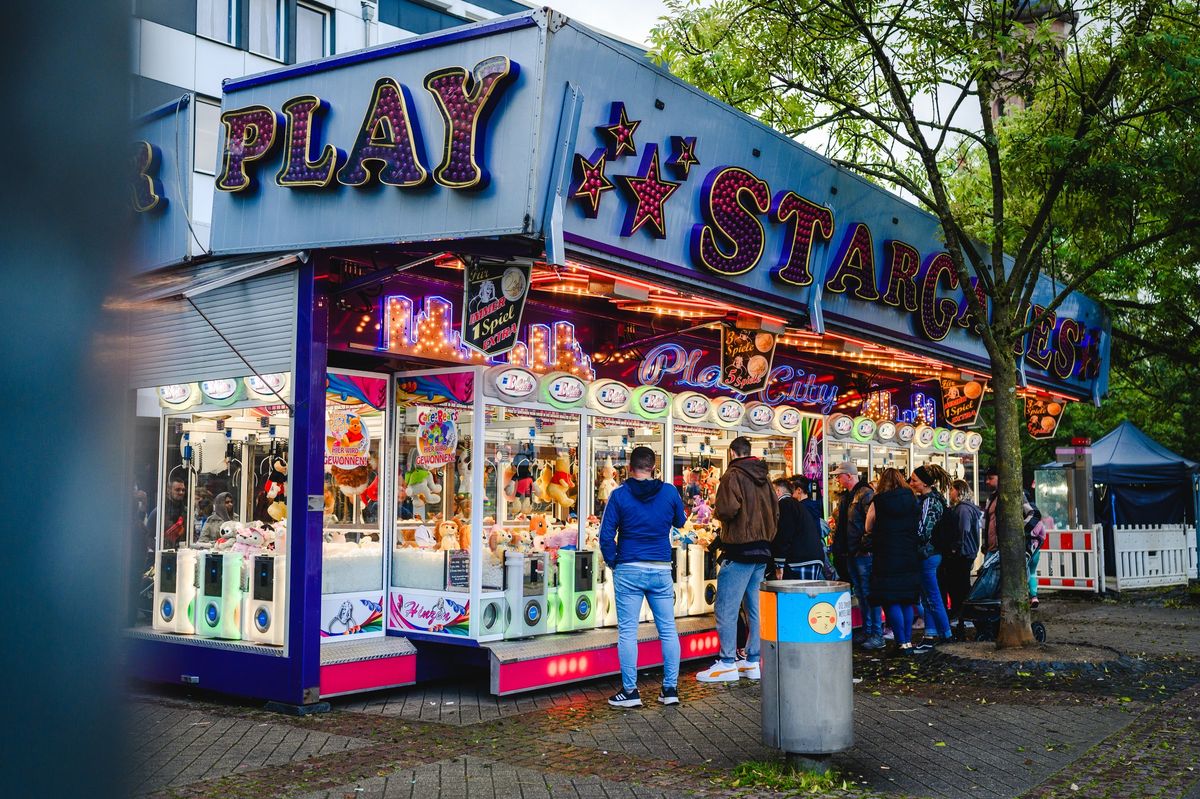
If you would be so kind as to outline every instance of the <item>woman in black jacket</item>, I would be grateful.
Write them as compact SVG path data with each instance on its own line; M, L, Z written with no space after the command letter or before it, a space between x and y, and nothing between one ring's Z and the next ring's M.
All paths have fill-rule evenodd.
M869 597L872 604L882 606L893 631L898 655L908 655L912 650L913 605L919 600L921 589L921 560L918 550L917 528L920 521L919 505L902 472L888 467L880 476L877 491L867 512L866 529L874 559Z
M824 550L818 525L815 519L792 495L792 482L785 478L778 478L773 481L779 504L779 518L776 534L771 545L775 566L782 579L815 580L824 579Z
M974 503L970 486L965 480L957 479L952 482L949 493L952 517L955 521L957 536L951 547L943 552L943 559L939 569L938 580L950 599L950 612L952 621L956 619L961 639L963 625L962 608L970 589L970 571L979 551L983 516L983 511Z

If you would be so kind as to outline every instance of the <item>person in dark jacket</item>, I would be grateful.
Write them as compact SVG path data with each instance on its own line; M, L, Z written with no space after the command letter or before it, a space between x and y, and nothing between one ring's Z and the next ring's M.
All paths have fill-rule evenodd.
M869 600L869 590L873 560L869 544L864 541L865 521L874 493L869 484L860 478L856 465L851 460L839 463L832 474L843 490L839 499L834 536L834 553L845 555L848 574L862 615L864 636L861 645L864 650L879 650L884 648L881 609Z
M786 478L779 478L773 481L779 503L779 518L776 534L771 546L772 554L774 558L776 574L779 579L800 580L824 580L824 551L817 522L810 513L792 496L793 482Z
M720 543L722 552L717 581L715 612L720 648L719 658L713 666L697 674L697 679L703 682L737 681L742 676L757 680L760 676L760 655L758 595L767 564L772 562L771 545L778 524L779 508L775 492L770 483L766 465L761 459L750 457L750 440L741 435L730 443L730 464L718 483L714 514L721 524ZM748 629L745 661L736 658L738 611L744 603Z
M612 568L618 627L618 652L623 689L608 700L609 704L618 707L636 707L642 704L637 687L638 619L644 598L649 604L658 632L663 655L663 685L658 701L664 704L678 704L678 681L680 646L675 624L670 534L672 527L682 527L687 521L678 490L652 477L655 464L655 453L647 447L639 446L630 452L627 480L612 492L602 518L599 538L601 552L606 563Z
M942 561L942 555L935 546L935 534L942 522L943 517L949 512L945 493L950 483L950 476L942 467L931 463L916 467L909 480L909 486L919 499L921 516L918 530L919 550L922 560L922 602L925 613L925 636L917 652L928 652L936 643L946 643L952 641L952 633L943 595L938 579L938 571Z
M812 482L806 477L796 475L788 479L792 487L792 497L798 501L802 507L806 509L817 523L819 529L823 514L821 503L813 498Z
M957 479L952 482L949 493L952 517L958 533L954 548L942 552L943 558L938 577L940 584L950 599L949 613L952 621L956 620L960 639L963 631L962 605L970 591L970 571L980 547L980 534L982 527L983 511L974 504L970 485L965 480Z
M865 524L873 557L873 564L870 576L869 598L873 606L883 606L894 635L898 655L908 655L912 650L913 606L920 598L922 570L917 536L920 514L917 498L908 487L903 473L893 468L886 468L880 476L878 487L867 513Z

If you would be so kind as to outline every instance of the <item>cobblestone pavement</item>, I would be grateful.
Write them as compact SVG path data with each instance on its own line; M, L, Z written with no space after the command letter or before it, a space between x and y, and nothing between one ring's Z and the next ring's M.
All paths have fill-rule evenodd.
M174 689L153 689L134 696L134 761L138 795L154 797L300 797L304 799L377 799L397 797L652 797L772 795L765 787L733 787L733 768L744 761L778 761L779 755L760 744L758 686L745 680L735 685L701 685L691 678L702 663L684 668L680 706L662 707L653 701L661 674L652 670L643 676L644 709L616 712L603 702L618 686L612 679L514 697L489 696L485 679L430 684L334 701L332 713L301 718L282 716L228 700L190 697ZM1047 676L1050 668L1008 675L965 671L939 656L899 661L855 655L855 747L832 758L833 765L853 786L828 795L908 797L1011 797L1200 798L1200 631L1200 611L1046 597L1041 612L1052 639L1109 646L1136 657L1127 669Z

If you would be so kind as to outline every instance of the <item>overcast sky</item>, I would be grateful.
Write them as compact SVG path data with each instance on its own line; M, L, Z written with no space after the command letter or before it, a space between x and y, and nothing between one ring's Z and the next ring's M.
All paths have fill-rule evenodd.
M666 11L665 4L660 0L547 0L546 5L578 21L636 43L648 44L649 31Z

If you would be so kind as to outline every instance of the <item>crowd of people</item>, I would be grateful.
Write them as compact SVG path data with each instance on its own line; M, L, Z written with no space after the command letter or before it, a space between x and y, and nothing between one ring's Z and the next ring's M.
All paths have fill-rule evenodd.
M751 455L750 440L739 436L729 444L729 462L717 488L714 513L722 528L713 545L719 557L715 611L720 656L712 666L696 674L700 682L731 682L760 678L759 589L764 578L818 580L842 576L849 579L863 619L854 643L867 651L886 649L884 618L894 643L890 654L900 657L932 651L937 646L962 636L971 570L982 544L989 552L997 549L997 472L989 468L984 485L992 493L984 508L975 503L970 485L934 463L919 466L908 476L896 468L884 468L871 483L851 460L838 464L830 474L842 490L831 519L824 519L811 482L803 477L770 479L766 462ZM613 493L601 523L601 552L614 574L622 689L608 701L616 707L640 707L636 665L638 613L644 597L652 609L664 656L664 675L660 703L678 703L679 643L674 621L670 550L671 527L682 525L685 515L679 491L653 477L654 451L641 446L631 453L629 479ZM1026 535L1031 543L1029 563L1031 606L1037 608L1036 570L1041 532L1040 512L1027 496L1023 508ZM913 644L913 626L919 614L926 629L919 646Z

